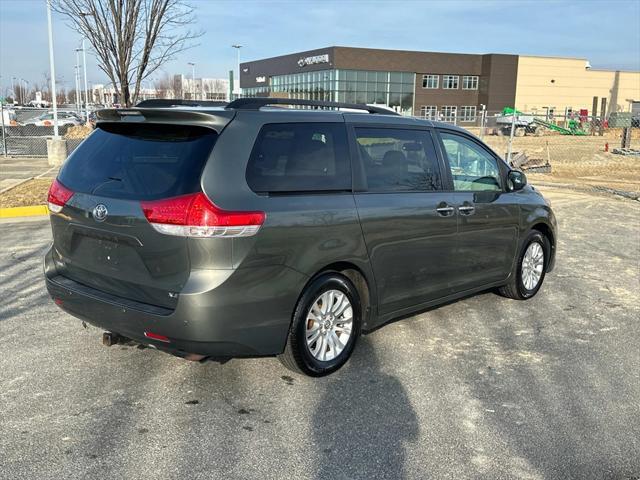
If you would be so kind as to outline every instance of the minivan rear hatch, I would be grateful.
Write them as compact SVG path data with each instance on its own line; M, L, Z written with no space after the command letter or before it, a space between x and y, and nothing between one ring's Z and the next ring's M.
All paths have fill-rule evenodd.
M54 243L54 258L58 273L74 281L110 294L148 304L175 309L178 296L188 277L190 269L188 241L185 237L165 235L155 230L145 216L141 203L181 196L199 191L201 173L221 130L221 126L174 122L177 112L173 112L174 123L167 122L164 112L152 112L147 117L154 117L158 121L150 121L141 113L121 114L116 111L109 111L101 117L115 120L98 123L97 129L78 147L65 163L56 180L58 187L71 195L59 212L51 215ZM223 126L230 119L222 119Z

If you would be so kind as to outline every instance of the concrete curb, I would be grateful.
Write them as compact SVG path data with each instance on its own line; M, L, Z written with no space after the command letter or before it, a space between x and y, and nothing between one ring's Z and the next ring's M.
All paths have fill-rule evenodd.
M0 208L0 218L9 218L31 216L39 216L48 215L49 211L47 205L39 205L37 206L14 207L10 208Z

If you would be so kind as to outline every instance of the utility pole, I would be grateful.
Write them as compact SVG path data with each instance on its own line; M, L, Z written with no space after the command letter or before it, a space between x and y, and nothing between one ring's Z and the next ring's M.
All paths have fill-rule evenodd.
M47 6L48 35L49 45L50 74L51 78L51 92L53 109L54 139L58 139L58 124L57 105L56 90L55 71L53 47L53 40L51 16L51 9L50 0L47 0L46 4Z

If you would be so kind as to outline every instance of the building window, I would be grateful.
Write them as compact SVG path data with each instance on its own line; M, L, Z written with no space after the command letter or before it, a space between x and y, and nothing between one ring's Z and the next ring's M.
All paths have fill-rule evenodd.
M443 78L443 89L458 89L459 87L459 76L457 75L444 75Z
M441 108L441 119L445 122L456 123L457 110L457 106L444 106L442 107Z
M436 120L437 118L437 106L421 106L420 111L420 116L423 118L431 120Z
M463 77L463 82L462 89L465 90L477 90L478 88L478 81L479 77L477 76L470 76L466 75L464 76Z
M416 77L415 73L407 72L372 71L335 69L322 71L306 72L273 76L269 78L269 85L242 89L242 95L247 96L254 96L264 94L276 94L285 98L333 101L352 103L361 103L386 105L404 115L412 115Z
M422 80L422 88L427 89L437 89L439 86L439 75L434 75L428 74L430 75L423 75Z
M462 106L461 109L459 118L460 122L474 122L476 119L476 106Z

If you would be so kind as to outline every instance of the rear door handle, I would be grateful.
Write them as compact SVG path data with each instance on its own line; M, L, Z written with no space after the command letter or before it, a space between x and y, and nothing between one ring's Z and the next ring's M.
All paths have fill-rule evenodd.
M471 205L464 205L459 207L458 206L458 210L461 215L470 215L474 213L475 211L475 207Z
M453 215L454 211L455 211L454 207L450 206L447 206L445 203L445 206L443 206L436 208L436 212L440 215L445 217L448 216Z

